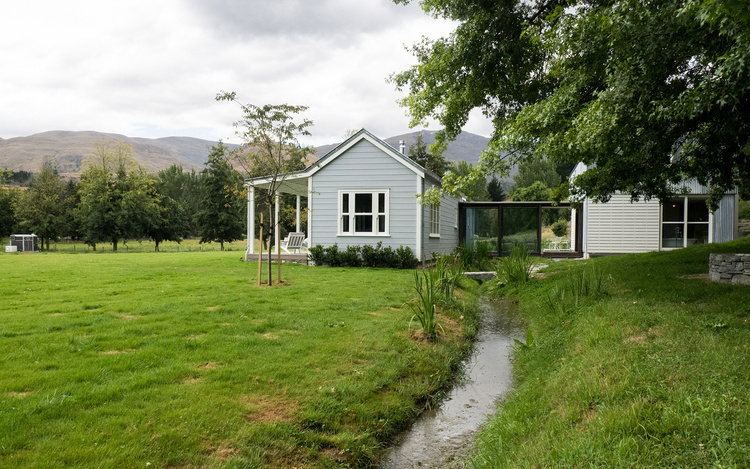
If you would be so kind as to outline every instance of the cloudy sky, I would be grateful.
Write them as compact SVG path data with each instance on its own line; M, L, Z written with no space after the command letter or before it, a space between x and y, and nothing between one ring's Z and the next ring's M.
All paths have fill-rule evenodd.
M383 138L411 131L405 112L395 101L402 96L386 78L416 63L412 54L404 49L425 36L435 38L449 34L454 25L425 15L417 5L397 5L388 0L65 0L28 0L4 3L0 17L0 49L4 58L0 73L0 138L11 138L51 130L90 130L118 133L134 137L189 136L213 140L235 141L232 123L241 116L238 105L213 99L219 91L235 91L244 104L288 103L310 106L304 117L314 120L313 136L303 143L317 145L338 142L347 131L364 127ZM466 126L467 131L487 136L491 126L477 114Z

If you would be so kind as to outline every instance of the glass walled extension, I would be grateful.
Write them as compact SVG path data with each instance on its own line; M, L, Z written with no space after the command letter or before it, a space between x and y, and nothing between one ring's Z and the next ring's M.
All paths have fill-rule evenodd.
M557 205L546 202L462 202L459 207L460 219L460 243L486 251L493 256L508 256L515 245L524 245L530 254L552 257L580 257L580 244L575 235L581 231L576 227L577 218L569 203L563 202Z

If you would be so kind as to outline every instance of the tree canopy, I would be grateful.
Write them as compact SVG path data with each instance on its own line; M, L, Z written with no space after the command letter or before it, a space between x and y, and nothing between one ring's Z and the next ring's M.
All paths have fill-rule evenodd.
M37 234L45 247L49 249L50 240L56 240L64 228L64 207L65 185L60 176L56 166L50 159L44 159L41 172L33 176L28 190L21 192L16 203L16 215L19 225L25 232Z
M490 200L495 201L504 201L506 197L505 191L501 183L495 176L488 182L486 190L489 196Z
M425 40L412 48L419 63L391 78L398 88L409 90L404 102L415 126L434 116L444 127L437 139L455 139L473 109L480 108L495 124L489 147L477 169L489 174L509 168L504 153L513 162L533 156L546 156L557 162L583 162L592 168L577 179L571 195L606 200L615 190L629 193L633 199L670 196L685 178L694 178L712 188L710 204L713 208L726 190L750 189L750 11L745 0L662 0L654 3L640 0L420 0L423 9L430 14L459 22L453 34L433 42ZM405 4L411 0L393 0Z
M513 187L511 191L511 196L518 189L531 187L535 182L540 182L549 189L553 189L560 185L561 178L556 169L556 165L551 161L545 158L529 158L518 163L518 172L513 178ZM520 200L550 200L548 199L517 199Z
M137 238L144 235L146 226L156 223L160 210L153 186L155 182L135 160L132 155L132 147L120 141L115 143L99 143L95 145L91 158L85 162L79 186L80 201L78 207L78 218L81 234L87 243L95 247L97 242L112 241L113 251L117 251L118 241Z
M429 150L424 142L422 133L419 133L414 144L409 146L408 157L426 169L441 177L450 167L450 162L445 159L442 155L442 149L436 148L430 148Z
M198 227L201 243L211 242L215 241L220 243L221 250L224 251L224 243L244 238L244 214L243 183L241 175L232 167L226 147L220 142L212 148L208 158L207 167L203 171L201 180L202 190L202 197L199 210L197 214Z

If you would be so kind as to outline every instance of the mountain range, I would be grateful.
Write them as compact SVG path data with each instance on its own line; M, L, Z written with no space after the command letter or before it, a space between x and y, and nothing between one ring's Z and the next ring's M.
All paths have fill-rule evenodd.
M82 170L83 162L90 156L95 144L110 141L121 141L132 146L135 159L150 172L155 173L174 164L181 165L184 170L203 170L210 149L216 142L189 137L136 138L118 134L89 131L49 131L28 136L5 139L0 138L0 168L16 171L38 172L45 158L55 161L61 176L68 178L77 178ZM490 139L474 134L464 132L448 145L444 155L450 161L457 162L462 160L475 165ZM434 142L436 131L424 131L408 133L384 139L389 144L398 150L400 141L404 141L407 148L415 142L419 133L422 133L424 143L428 145ZM319 159L339 144L323 145L315 148L316 155Z

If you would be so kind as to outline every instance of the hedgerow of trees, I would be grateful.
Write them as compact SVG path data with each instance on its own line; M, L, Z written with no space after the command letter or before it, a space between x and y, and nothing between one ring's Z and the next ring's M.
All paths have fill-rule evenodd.
M127 240L154 240L156 252L162 242L198 237L202 243L218 242L224 250L224 243L245 238L245 198L242 175L232 167L227 149L221 142L210 150L206 169L201 172L183 170L181 166L173 165L153 176L133 159L132 147L121 142L96 143L89 159L85 161L79 181L62 179L53 160L45 160L38 173L24 173L17 179L12 171L0 170L0 238L15 233L33 233L39 236L43 249L49 249L51 243L65 237L83 242L95 249L100 243L111 243L114 252ZM286 206L282 208L282 224L294 223L293 210ZM27 187L19 187L18 179L23 180Z

